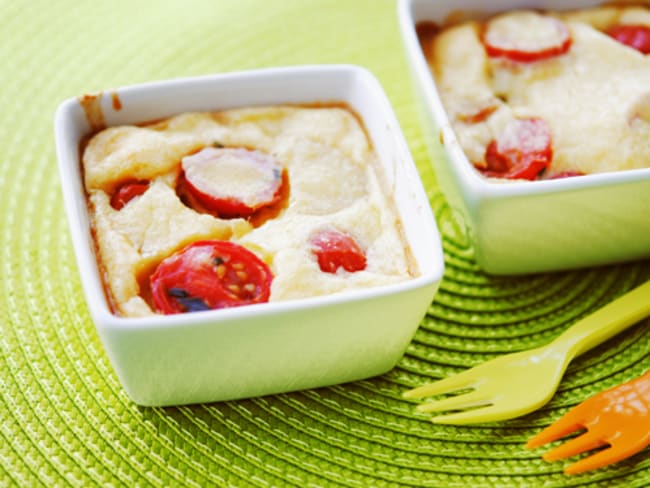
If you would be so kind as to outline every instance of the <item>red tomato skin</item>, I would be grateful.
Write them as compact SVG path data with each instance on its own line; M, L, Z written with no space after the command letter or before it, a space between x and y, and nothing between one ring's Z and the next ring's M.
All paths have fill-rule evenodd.
M164 314L172 314L195 311L226 308L268 302L273 275L266 264L250 251L242 246L228 241L207 240L194 242L175 254L162 261L150 279L154 310ZM241 273L245 273L246 278L244 282L237 276Z
M645 55L650 54L650 27L643 25L629 25L625 24L612 27L606 31L606 34L625 45L635 49Z
M494 58L505 58L515 62L526 63L531 63L551 58L562 55L569 51L572 44L572 38L569 36L558 45L536 51L525 51L514 49L503 48L492 45L484 41L485 50L488 56Z
M482 40L486 53L489 57L496 58L504 58L514 62L525 63L531 63L563 55L568 52L572 45L572 39L571 34L567 26L562 22L556 19L551 19L548 21L553 22L558 31L558 42L542 48L534 50L519 49L515 46L499 45L504 40L494 39L490 39L489 27L483 35Z
M131 200L137 196L141 195L148 189L149 185L148 181L135 180L126 182L119 186L111 198L110 205L116 210L120 210Z
M522 133L530 135L531 131L537 136L543 137L546 141L544 147L526 150L518 146L501 147L498 140L491 141L486 148L485 157L487 168L478 168L485 176L512 179L520 179L535 180L541 172L549 166L553 156L550 131L543 119L531 118L529 119L520 119L517 123L526 128ZM521 145L524 146L528 142L524 140Z
M201 191L194 186L185 176L183 172L181 175L181 184L185 186L190 194L207 210L214 213L221 218L248 218L263 207L268 207L276 203L280 200L282 192L282 184L276 191L271 199L266 201L262 204L254 207L249 206L234 198L218 198Z
M207 211L221 218L229 219L234 218L249 218L259 210L270 207L278 202L282 198L283 186L285 183L285 171L278 171L277 179L273 183L275 190L271 197L258 202L256 205L249 205L232 196L216 196L201 190L188 178L184 171L181 171L179 183L195 201ZM259 160L260 155L255 151L240 149L240 152L245 154L254 161Z
M365 254L356 241L350 236L341 232L333 230L325 230L317 233L311 238L312 252L316 257L321 271L335 274L340 267L349 272L354 272L364 270L367 264L367 260Z

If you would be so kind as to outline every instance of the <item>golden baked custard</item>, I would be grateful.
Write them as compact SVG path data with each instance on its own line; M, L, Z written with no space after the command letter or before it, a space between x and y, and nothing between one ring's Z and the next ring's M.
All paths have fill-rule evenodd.
M650 9L646 6L611 6L564 12L522 10L507 12L487 19L466 21L441 27L424 24L417 26L421 41L442 101L461 146L471 163L486 177L535 180L650 167Z
M115 314L134 317L160 313L178 313L321 295L398 282L414 276L400 226L371 144L358 118L346 106L272 106L236 109L212 113L186 113L145 125L111 127L94 134L83 148L82 163L94 238L106 291Z

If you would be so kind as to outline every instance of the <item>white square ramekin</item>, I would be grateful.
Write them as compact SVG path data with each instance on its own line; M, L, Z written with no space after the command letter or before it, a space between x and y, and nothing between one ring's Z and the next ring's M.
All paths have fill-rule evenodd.
M432 300L443 274L442 248L438 231L422 184L387 97L376 78L364 68L343 65L280 68L171 80L121 88L92 97L72 98L61 103L55 115L55 135L64 200L85 297L100 338L124 389L136 403L149 406L173 405L235 399L330 385L369 377L389 371L401 357ZM90 124L102 119L107 126L149 121L188 111L213 111L245 106L343 101L356 111L362 119L387 178L406 240L420 274L406 282L334 295L212 311L142 318L123 318L111 313L104 293L95 256L79 158L79 143L91 130Z
M451 205L461 211L473 241L479 266L490 274L520 274L578 268L640 259L650 257L650 168L588 175L578 177L544 181L499 183L486 180L472 167L461 148L439 97L434 80L418 41L415 25L423 21L432 21L441 26L451 14L462 12L483 16L517 8L573 9L599 5L599 0L496 0L489 2L478 0L400 0L398 6L399 24L412 76L418 93L425 135L437 177Z

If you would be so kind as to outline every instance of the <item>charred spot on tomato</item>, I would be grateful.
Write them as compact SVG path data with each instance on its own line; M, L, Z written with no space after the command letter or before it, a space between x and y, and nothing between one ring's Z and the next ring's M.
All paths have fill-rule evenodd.
M183 312L191 312L204 311L211 310L211 307L201 299L197 297L181 297L175 299L183 309Z
M177 288L170 288L166 291L170 297L174 298L181 307L184 312L192 312L210 310L209 306L203 299L196 297L192 297L187 290L175 287Z
M166 291L171 297L178 298L185 298L189 297L189 293L185 290L181 288L170 288Z
M113 194L110 201L111 206L116 210L120 210L135 197L141 195L146 192L149 187L149 181L145 180L129 180L119 185Z

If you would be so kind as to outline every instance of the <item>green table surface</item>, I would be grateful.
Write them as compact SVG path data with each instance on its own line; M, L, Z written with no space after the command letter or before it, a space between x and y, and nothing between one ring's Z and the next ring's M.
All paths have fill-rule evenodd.
M572 477L561 474L567 462L545 463L540 452L524 449L525 440L579 402L604 389L639 376L650 368L650 321L643 321L572 363L551 402L533 414L504 422L462 427L434 425L400 396L407 388L451 374L495 356L545 343L578 319L650 277L650 261L593 269L518 277L489 277L477 267L464 225L438 188L421 132L417 106L399 36L395 0L186 0L0 1L0 486L331 486L370 487L393 486L476 487L650 486L650 457L648 449L614 466ZM264 67L308 63L355 63L374 71L391 100L427 190L444 240L446 270L441 288L402 360L384 376L349 384L247 400L168 408L143 408L132 403L122 389L103 350L84 301L63 206L51 123L56 105L68 97L146 81Z

